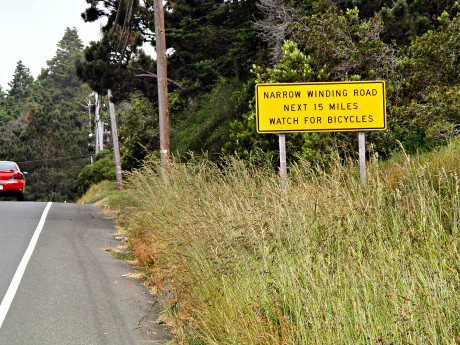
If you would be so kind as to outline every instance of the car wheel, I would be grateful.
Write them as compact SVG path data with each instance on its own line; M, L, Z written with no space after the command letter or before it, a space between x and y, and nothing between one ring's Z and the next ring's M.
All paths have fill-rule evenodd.
M17 201L24 201L24 194L22 193L18 193L16 197Z

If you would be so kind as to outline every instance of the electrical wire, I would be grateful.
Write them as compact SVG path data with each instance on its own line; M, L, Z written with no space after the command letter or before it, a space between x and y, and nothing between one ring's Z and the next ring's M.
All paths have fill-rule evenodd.
M61 157L45 159L36 160L22 161L16 161L17 164L21 164L36 163L41 162L45 163L47 162L63 160L68 159L79 159L88 158L92 155L80 155L82 156L77 156Z

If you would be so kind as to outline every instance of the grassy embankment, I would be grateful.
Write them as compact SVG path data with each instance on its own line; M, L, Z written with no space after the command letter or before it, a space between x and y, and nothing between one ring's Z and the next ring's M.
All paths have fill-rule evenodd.
M368 167L368 189L359 186L358 166L336 164L327 172L300 166L291 166L287 193L280 192L278 175L273 171L247 167L242 161L232 160L224 171L209 163L171 164L167 177L158 173L159 167L153 163L130 176L127 190L120 193L114 192L102 201L115 211L120 224L129 234L131 249L141 265L147 281L160 290L165 288L171 290L167 304L168 315L175 324L179 342L193 344L460 344L460 258L459 254L460 186L460 140L427 155L408 157L403 155L382 164L371 160ZM98 191L88 194L89 202L101 199L106 188L100 186Z

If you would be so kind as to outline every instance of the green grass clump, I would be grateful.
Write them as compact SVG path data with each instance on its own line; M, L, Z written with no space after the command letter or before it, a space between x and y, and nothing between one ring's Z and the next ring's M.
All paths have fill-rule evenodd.
M368 167L368 188L363 188L359 183L357 164L335 164L326 171L301 164L291 167L286 191L281 193L278 174L269 169L257 168L237 159L229 159L223 168L207 161L191 161L187 164L171 163L165 173L158 164L150 163L130 176L123 203L132 205L121 221L129 231L134 256L148 269L151 283L171 291L168 300L168 311L177 328L178 342L190 344L456 344L460 342L459 310L460 258L458 249L460 209L460 142L456 141L438 152L382 164L371 158Z
M111 181L103 181L99 183L92 185L86 192L77 202L84 204L102 204L106 205L110 204L112 199L117 199L117 182Z
M125 260L130 261L135 260L135 259L131 252L121 252L115 251L111 253L114 257L121 260Z

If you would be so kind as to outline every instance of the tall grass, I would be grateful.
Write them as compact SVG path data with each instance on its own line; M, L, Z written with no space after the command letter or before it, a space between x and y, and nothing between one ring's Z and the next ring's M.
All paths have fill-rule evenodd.
M400 159L383 165L373 160L368 165L368 188L360 186L357 165L336 163L326 171L302 163L291 167L287 191L281 193L278 174L269 169L257 168L237 159L229 159L223 168L206 161L191 160L188 164L171 163L166 174L156 163L149 163L142 169L130 175L128 187L124 195L123 226L129 229L131 245L151 284L167 292L168 315L177 327L178 342L189 344L456 344L460 342L459 310L460 258L458 249L460 209L460 144L458 140L439 152L417 158L404 156ZM126 197L132 206L126 209Z

